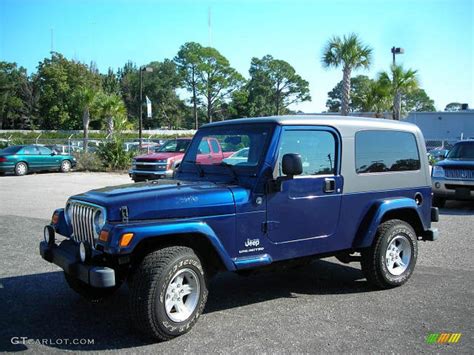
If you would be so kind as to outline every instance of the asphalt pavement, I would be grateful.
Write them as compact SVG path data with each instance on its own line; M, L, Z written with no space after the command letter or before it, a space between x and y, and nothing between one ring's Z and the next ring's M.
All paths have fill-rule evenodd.
M38 253L38 244L42 237L42 229L55 208L64 206L68 196L93 188L131 182L127 175L97 173L31 174L24 177L0 176L0 351L27 351L37 353L92 351L114 351L130 353L289 353L416 353L474 353L473 321L474 279L473 247L474 207L472 203L449 202L442 211L438 225L442 236L437 242L420 242L418 262L412 279L400 288L374 292L367 284L357 263L345 265L332 258L320 260L302 268L243 277L230 273L221 274L211 281L208 305L195 327L187 334L167 342L155 343L143 338L131 327L128 309L128 290L125 285L110 300L94 305L83 300L67 287L59 268L41 259ZM426 337L433 333L463 333L457 344L427 344Z

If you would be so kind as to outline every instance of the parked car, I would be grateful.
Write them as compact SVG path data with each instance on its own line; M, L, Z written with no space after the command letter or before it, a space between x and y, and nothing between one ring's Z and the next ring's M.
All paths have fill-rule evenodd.
M248 161L249 148L243 148L232 154L227 158L223 159L223 163L224 162L228 164L233 165L244 163L247 163Z
M444 207L447 200L474 200L474 140L457 142L447 155L445 159L435 164L432 170L432 185L434 196L434 204L439 207Z
M243 274L285 266L303 264L322 257L335 256L345 263L359 261L367 280L376 288L386 289L402 285L412 277L418 255L418 240L434 241L439 233L430 223L438 220L438 209L431 206L431 181L423 136L417 126L397 121L319 116L280 116L276 117L229 120L206 125L199 129L186 151L175 179L105 188L72 196L64 207L55 211L50 224L45 227L40 249L41 257L64 268L66 281L73 290L90 299L97 300L112 294L125 282L129 284L131 317L135 328L156 339L166 340L187 332L194 326L205 307L208 294L208 281L219 271L231 271ZM231 165L209 156L217 142L228 147L248 148L248 161ZM384 166L384 172L370 168L374 161Z
M129 176L136 182L164 178L169 178L173 177L175 172L179 167L186 150L191 141L191 138L179 138L166 141L155 153L138 156L132 161L132 168L129 172ZM208 138L202 142L200 149L200 153L198 157L198 162L208 162L213 161L219 163L226 157L233 153L231 152L223 153L220 143L214 138Z
M60 155L45 146L35 145L18 145L8 147L0 151L0 173L13 172L18 176L25 175L29 172L35 171L58 170L62 172L69 172L76 164L76 159L71 155Z

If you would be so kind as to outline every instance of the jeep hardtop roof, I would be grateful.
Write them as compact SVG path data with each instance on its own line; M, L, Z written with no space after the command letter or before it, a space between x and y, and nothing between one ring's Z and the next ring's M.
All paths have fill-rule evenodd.
M417 126L410 123L384 119L380 118L373 118L346 116L305 115L286 115L282 116L276 116L249 118L243 118L210 123L202 126L204 128L220 126L248 124L271 123L282 125L322 125L334 127L346 131L348 134L347 130L354 131L354 130L383 129L408 131L416 134L419 130Z

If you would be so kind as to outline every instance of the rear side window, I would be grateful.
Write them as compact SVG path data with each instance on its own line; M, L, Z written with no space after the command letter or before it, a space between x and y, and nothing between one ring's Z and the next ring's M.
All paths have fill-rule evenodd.
M409 132L387 131L361 131L356 133L355 138L356 170L357 174L389 172L420 170L420 159L415 136Z
M218 141L213 139L210 141L211 143L213 153L219 153L220 149L219 151L219 146L217 142Z

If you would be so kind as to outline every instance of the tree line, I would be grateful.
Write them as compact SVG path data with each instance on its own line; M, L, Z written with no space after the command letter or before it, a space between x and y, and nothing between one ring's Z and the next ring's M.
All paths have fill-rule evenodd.
M0 62L0 128L5 129L33 128L66 130L83 129L86 140L88 129L104 129L111 134L118 125L122 128L136 128L144 99L140 102L140 76L143 84L143 97L148 96L152 102L152 118L143 120L145 128L167 127L172 128L197 128L203 123L232 118L277 115L291 113L289 107L293 104L311 100L309 85L288 62L274 58L270 55L251 59L248 79L244 78L217 49L203 46L193 41L182 45L174 58L156 61L140 66L130 61L116 71L109 69L106 74L99 73L94 63L87 64L65 58L62 54L54 52L38 64L36 72L28 74L26 69L14 63ZM401 113L412 110L434 110L433 102L419 85L417 71L393 65L389 71L380 73L373 79L360 75L351 79L352 70L370 68L373 49L363 43L354 33L343 37L334 37L328 40L321 59L323 66L342 68L343 78L328 95L327 107L330 112L340 112L344 115L357 111L370 111L378 114L392 110L395 119L399 118ZM186 89L188 98L182 99L177 93Z

